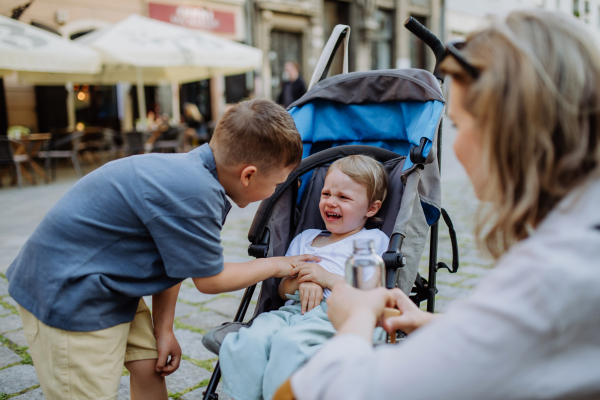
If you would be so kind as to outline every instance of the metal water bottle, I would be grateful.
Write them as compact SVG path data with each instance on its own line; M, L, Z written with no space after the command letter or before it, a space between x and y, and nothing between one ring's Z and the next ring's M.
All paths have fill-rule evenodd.
M346 282L354 287L361 289L372 289L381 286L385 286L385 267L383 259L375 253L373 240L369 239L356 239L354 242L354 248L353 255L346 261Z

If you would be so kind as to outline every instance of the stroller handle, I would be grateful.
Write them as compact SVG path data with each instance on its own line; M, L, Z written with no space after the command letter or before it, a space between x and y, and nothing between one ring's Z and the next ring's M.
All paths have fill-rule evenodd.
M405 21L404 25L407 29L424 42L433 52L436 58L436 62L433 74L436 78L442 82L444 81L444 75L439 70L439 65L445 53L445 47L438 37L415 19L410 17Z

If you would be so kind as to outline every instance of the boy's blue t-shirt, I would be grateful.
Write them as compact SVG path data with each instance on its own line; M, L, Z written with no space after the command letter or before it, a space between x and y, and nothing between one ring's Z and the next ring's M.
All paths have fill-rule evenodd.
M140 297L158 293L189 277L204 277L216 275L223 270L223 261L220 232L230 205L218 180L213 153L207 144L186 154L154 154L135 156L111 162L82 178L51 209L31 236L7 271L10 295L22 306L47 325L69 331L94 331L133 321Z

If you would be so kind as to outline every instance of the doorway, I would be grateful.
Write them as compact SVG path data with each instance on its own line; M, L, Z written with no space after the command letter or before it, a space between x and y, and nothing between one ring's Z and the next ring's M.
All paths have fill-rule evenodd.
M302 60L302 34L278 30L272 30L271 35L271 47L268 55L271 69L271 99L277 99L283 84L282 79L285 61L295 61L301 66L303 65ZM302 76L302 70L299 75Z
M38 128L39 132L45 133L57 129L62 129L68 127L67 104L67 92L64 86L35 86L35 93Z

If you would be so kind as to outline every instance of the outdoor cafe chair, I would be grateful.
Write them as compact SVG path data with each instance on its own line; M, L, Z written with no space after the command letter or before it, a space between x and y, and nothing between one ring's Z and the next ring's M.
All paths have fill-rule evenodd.
M3 169L0 173L0 186L2 186L1 179L2 176L7 169L6 166L14 166L17 180L18 187L22 187L22 164L30 161L28 154L14 155L13 150L11 144L11 140L6 136L0 136L0 167ZM24 172L28 173L27 171Z
M150 133L134 130L133 131L125 132L123 139L124 143L123 151L125 156L148 153L152 150L152 145L147 142L150 138Z
M79 162L78 153L81 139L83 135L83 131L77 131L70 133L59 132L53 133L52 139L45 150L37 152L37 156L45 160L45 164L46 174L52 173L52 180L56 179L56 161L59 159L70 159L72 163L78 178L82 177L84 173L82 167Z
M183 152L183 148L185 132L186 128L182 126L178 127L171 127L167 130L154 142L153 147L153 151L158 152L171 152L178 153Z

